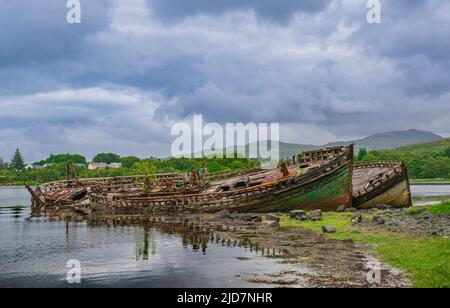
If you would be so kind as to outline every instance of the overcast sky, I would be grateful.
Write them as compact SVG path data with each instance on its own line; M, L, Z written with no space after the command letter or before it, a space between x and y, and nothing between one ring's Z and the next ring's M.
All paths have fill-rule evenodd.
M0 157L8 160L16 147L20 147L28 162L46 158L51 153L72 152L84 154L90 159L95 153L112 151L122 155L163 156L170 154L170 128L173 122L191 119L196 112L202 114L207 122L281 122L281 139L288 142L322 144L332 141L355 138L378 132L416 128L450 137L450 0L382 0L382 24L367 24L367 0L116 0L82 0L82 24L66 23L66 0L0 0Z

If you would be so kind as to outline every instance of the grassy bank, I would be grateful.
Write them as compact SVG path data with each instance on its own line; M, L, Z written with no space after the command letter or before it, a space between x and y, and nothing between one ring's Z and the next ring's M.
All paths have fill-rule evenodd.
M352 213L324 213L323 220L318 222L306 221L300 221L290 218L286 215L282 217L281 228L308 228L316 231L322 233L321 226L328 225L332 225L336 227L338 231L336 233L327 235L328 237L342 240L351 239L357 243L372 245L382 261L405 271L409 277L413 282L414 287L450 287L450 239L441 237L418 237L408 234L396 233L380 230L375 230L360 226L353 226L351 222ZM449 214L450 203L430 207L429 211L433 213L442 214ZM418 214L411 211L411 215ZM367 215L364 219L371 219Z
M431 213L431 214L440 216L445 215L450 215L450 201L445 201L440 204L431 206L416 208L411 208L408 210L408 214L411 215L419 215L426 212Z

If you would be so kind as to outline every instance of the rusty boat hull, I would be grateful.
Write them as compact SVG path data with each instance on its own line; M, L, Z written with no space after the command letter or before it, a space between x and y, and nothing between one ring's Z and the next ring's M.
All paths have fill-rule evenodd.
M353 207L361 209L373 208L379 205L388 205L394 207L408 207L412 206L412 202L410 186L407 168L404 162L388 162L372 162L358 163L354 165L353 188Z

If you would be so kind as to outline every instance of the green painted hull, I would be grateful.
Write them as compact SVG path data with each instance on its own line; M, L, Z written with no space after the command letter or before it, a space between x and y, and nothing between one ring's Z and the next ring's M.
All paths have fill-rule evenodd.
M307 152L297 161L301 164L315 165L302 174L282 178L272 182L236 190L196 194L181 194L175 193L157 196L129 196L125 194L109 196L102 191L90 193L89 197L92 205L99 208L108 209L119 212L137 212L158 210L163 211L180 211L217 212L224 209L241 212L264 212L279 211L286 212L298 209L311 209L334 210L343 205L350 207L352 203L353 146L345 148L334 148L326 149L316 152Z
M235 209L244 212L253 212L251 211L264 212L278 211L287 212L298 209L315 210L313 209L333 210L342 205L350 207L352 202L351 191L352 172L351 167L351 163L347 163L338 170L319 178L303 184L301 183L289 188L284 191L278 192L257 201L244 202Z

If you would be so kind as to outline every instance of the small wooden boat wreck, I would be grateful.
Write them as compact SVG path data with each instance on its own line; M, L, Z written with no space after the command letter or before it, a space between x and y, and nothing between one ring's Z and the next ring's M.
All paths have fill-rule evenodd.
M154 189L147 192L136 193L126 189L116 190L103 187L93 187L89 195L91 206L98 210L108 210L120 213L138 213L148 211L186 211L215 212L225 209L232 211L249 212L289 211L297 209L316 209L333 210L341 205L352 206L352 183L353 145L345 147L339 147L301 153L298 158L298 163L288 166L281 166L282 172L278 169L253 172L224 179L211 181L199 190L185 184L181 187L172 186L171 189Z
M93 178L79 179L73 164L69 161L68 166L74 175L73 180L67 175L67 180L51 182L38 186L34 190L28 185L25 186L32 196L32 209L51 208L62 206L68 206L87 205L86 200L89 204L88 194L92 192L92 187L99 191L112 193L116 192L141 193L146 185L150 185L161 190L168 189L173 186L176 187L186 187L186 178L182 174L176 173L172 173L156 174L153 178L141 175L101 178ZM208 175L208 180L213 181L241 175L253 172L260 171L259 167L254 169L246 170L218 172Z
M66 164L67 181L60 181L59 185L53 185L53 183L48 184L41 187L38 185L34 191L29 185L25 185L25 187L30 193L32 197L32 208L44 208L64 206L68 206L86 198L88 191L86 187L80 182L75 166L72 161L71 161ZM70 176L72 173L74 177L74 180L70 181Z
M412 200L407 168L404 162L388 162L375 162L355 163L353 169L353 206L360 209L367 208L372 208L378 205L389 205L395 207L408 207L412 205Z

